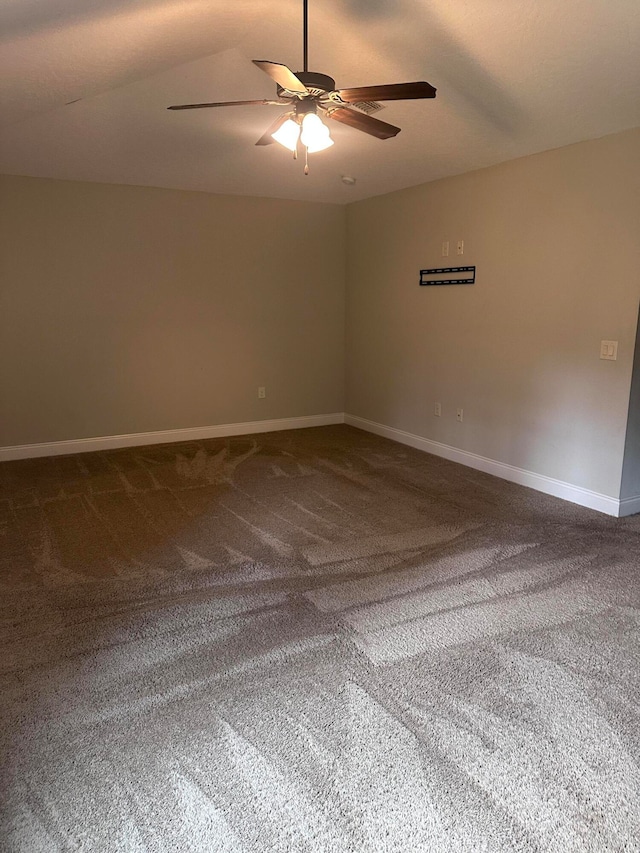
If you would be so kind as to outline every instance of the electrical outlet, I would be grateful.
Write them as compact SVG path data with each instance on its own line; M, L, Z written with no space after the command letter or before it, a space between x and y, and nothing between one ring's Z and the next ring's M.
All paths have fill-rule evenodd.
M439 402L435 402L434 405L434 416L439 417L441 416L442 412L441 407L441 403Z
M463 410L462 408L458 408L456 417L458 422L463 422Z
M258 398L263 400L266 396L266 389L264 386L260 386L259 388L258 386Z
M446 258L449 254L449 241L443 241L442 246L442 256Z
M464 253L464 240L460 238L457 242L457 255L463 255Z
M616 341L606 341L602 340L600 348L600 359L609 360L617 360L618 342Z

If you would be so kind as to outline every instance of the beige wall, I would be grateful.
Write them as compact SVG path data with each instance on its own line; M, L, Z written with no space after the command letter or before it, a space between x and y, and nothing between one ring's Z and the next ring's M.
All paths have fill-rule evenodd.
M640 130L636 129L353 204L348 208L347 363L347 412L467 451L614 497L619 498L640 287ZM477 265L477 282L474 286L418 287L419 269L460 263ZM619 340L618 362L599 360L600 339ZM453 253L445 260L440 253L442 240L450 240ZM465 239L464 257L455 256L455 241ZM433 417L433 402L442 402L442 418ZM464 423L456 423L456 407L464 408Z
M134 187L3 177L0 184L0 446L337 412L343 410L345 209L337 206ZM257 400L258 385L267 386L267 399Z
M630 392L640 287L640 130L633 130L343 207L145 188L0 177L0 446L347 411L351 414L617 498L640 493L640 379ZM460 263L477 265L477 283L471 287L418 287L419 268ZM620 342L617 363L597 358L601 338ZM347 403L344 399L345 262L347 267ZM443 239L452 243L449 260L439 254ZM464 257L454 255L458 238L466 240ZM257 400L257 385L267 385L267 399ZM433 417L433 402L442 402L442 418ZM464 408L464 423L456 423L455 408Z

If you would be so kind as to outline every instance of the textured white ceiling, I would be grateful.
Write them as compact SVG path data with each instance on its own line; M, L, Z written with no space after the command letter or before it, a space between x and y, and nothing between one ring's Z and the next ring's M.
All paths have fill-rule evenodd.
M5 173L343 203L640 125L640 1L631 0L310 0L309 67L335 77L338 87L425 80L438 88L437 100L389 102L378 117L403 128L397 138L381 141L332 121L333 148L311 157L309 177L280 145L257 147L253 144L282 109L263 106L169 113L164 107L177 103L274 97L274 84L249 61L254 58L283 62L296 71L302 66L302 0L9 0L0 0L0 171ZM345 174L357 177L356 187L346 187L339 178Z

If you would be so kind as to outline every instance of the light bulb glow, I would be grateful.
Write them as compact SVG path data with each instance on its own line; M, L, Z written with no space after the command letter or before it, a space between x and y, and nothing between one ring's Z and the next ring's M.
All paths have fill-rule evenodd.
M272 138L285 147L292 151L295 151L300 133L300 125L289 117L277 131L272 134Z
M327 131L326 137L315 140L313 144L309 144L307 147L308 153L315 153L326 149L334 144L334 141L330 137L329 133Z
M304 117L302 123L301 142L306 146L313 143L318 136L322 134L324 127L319 117L313 113L307 113Z
M304 117L302 123L302 128L300 136L300 141L306 146L309 153L314 153L325 149L333 145L333 141L330 137L329 129L323 123L319 117L313 113L307 113Z

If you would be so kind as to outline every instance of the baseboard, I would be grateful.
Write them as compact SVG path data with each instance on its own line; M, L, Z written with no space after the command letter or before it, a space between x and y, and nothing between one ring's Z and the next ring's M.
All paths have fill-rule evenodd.
M0 447L0 461L5 461L158 444L322 426L344 423L501 478L609 515L619 517L640 513L640 495L621 500L463 450L357 416L341 413L327 414L148 432L87 438L34 444Z
M0 461L4 461L49 456L64 455L101 450L232 436L330 425L344 423L344 413L326 414L199 427L127 434L4 447L0 447Z
M620 505L619 516L628 516L640 513L640 495L619 500Z
M345 413L344 423L376 434L498 477L612 516L629 515L640 511L640 497L623 501L562 481L491 459L410 433Z

